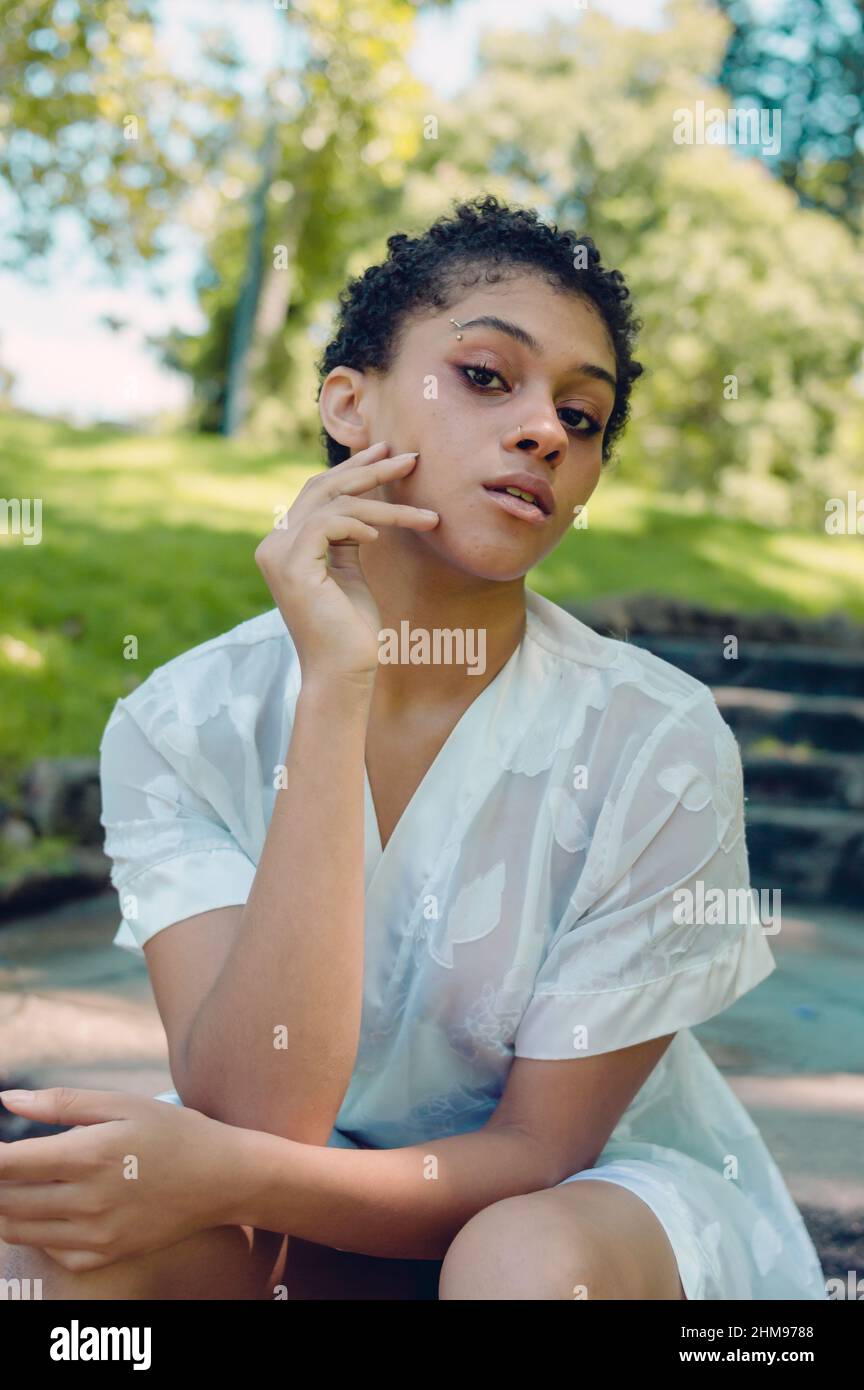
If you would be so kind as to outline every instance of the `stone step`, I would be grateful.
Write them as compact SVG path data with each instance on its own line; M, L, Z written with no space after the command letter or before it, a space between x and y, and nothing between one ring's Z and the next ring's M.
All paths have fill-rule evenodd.
M792 803L804 803L809 806L828 806L864 811L864 756L820 752L804 756L795 756L792 751L779 746L774 752L762 754L745 748L743 759L745 794L754 801Z
M589 601L565 602L564 606L580 620L602 634L625 640L640 638L723 642L728 635L735 635L740 645L758 643L861 653L864 648L864 624L841 612L811 617L773 611L754 611L703 605L644 590L623 595L609 594Z
M864 699L828 696L807 696L773 690L720 686L713 690L720 712L732 728L744 749L763 739L772 739L788 745L801 744L829 752L863 754L864 750Z
M859 908L864 900L864 812L829 807L782 805L748 800L746 804L746 828L752 883L758 889L780 889L784 895L808 903L830 903Z
M864 698L864 650L842 649L740 639L736 658L723 656L728 645L721 636L702 639L691 637L674 638L651 634L635 634L628 639L634 644L645 648L711 686L753 687L806 695Z
M72 845L53 862L15 872L0 872L0 926L24 913L48 909L52 906L93 894L109 885L110 862L101 848L82 845Z

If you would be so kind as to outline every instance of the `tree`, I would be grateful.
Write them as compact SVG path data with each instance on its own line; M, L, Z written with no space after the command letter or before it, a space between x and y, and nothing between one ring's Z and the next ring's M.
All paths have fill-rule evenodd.
M361 7L348 0L306 0L285 12L301 59L292 69L273 67L257 117L256 145L262 149L265 130L274 129L275 153L270 169L247 181L248 197L237 215L222 219L208 245L208 266L197 287L209 327L202 335L171 334L164 344L166 362L191 372L202 407L204 427L224 429L229 375L240 375L247 384L252 426L266 419L296 432L300 391L308 403L314 345L308 334L316 316L337 291L349 263L362 267L365 252L392 222L401 201L401 184L422 140L423 89L408 70L407 54L414 37L415 7L402 0L373 0ZM314 427L308 404L298 412L309 438ZM244 412L230 406L227 425L229 432L239 424Z
M697 103L728 109L729 95L711 84L728 40L728 21L694 0L676 0L667 28L654 33L622 28L594 13L577 24L552 23L541 34L490 34L482 45L480 75L441 118L441 139L427 146L406 184L406 216L426 199L425 181L452 169L457 187L496 187L558 221L594 236L606 262L625 271L645 326L639 354L649 369L635 391L632 424L622 444L621 469L663 486L700 488L714 506L749 507L768 522L824 515L824 498L856 478L864 426L860 373L864 281L857 244L843 223L821 211L801 208L795 194L772 176L763 163L729 145L675 144L676 113Z
M769 157L770 166L807 206L820 207L858 227L864 198L864 0L779 0L769 7L750 0L718 0L734 27L719 73L719 81L731 92L737 103L779 108L782 115L782 148L776 157Z
M9 246L3 264L35 275L54 242L59 212L74 212L93 251L117 274L131 261L156 259L165 248L161 233L189 193L220 167L240 111L240 100L229 79L235 59L219 35L210 46L207 80L189 81L172 72L158 43L155 0L0 0L0 86L4 133L0 137L0 177L17 213L17 223L6 229Z
M283 394L291 342L305 329L305 311L356 247L358 223L365 214L369 236L379 208L396 206L401 174L420 137L414 107L420 89L406 68L417 8L407 0L296 0L275 5L284 12L286 44L273 55L260 101L242 100L234 77L240 62L229 35L216 28L205 38L199 77L178 76L160 42L157 0L0 0L0 61L7 135L0 140L0 175L19 212L7 262L33 275L52 245L59 212L74 210L94 251L119 275L133 260L157 258L165 248L164 230L181 221L199 233L209 253L196 283L211 324L198 339L175 332L161 345L167 362L193 374L203 427L233 430L241 423L247 404L274 402Z

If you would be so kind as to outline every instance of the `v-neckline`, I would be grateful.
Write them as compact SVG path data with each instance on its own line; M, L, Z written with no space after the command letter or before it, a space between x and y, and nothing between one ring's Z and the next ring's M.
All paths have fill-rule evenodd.
M474 726L493 692L503 684L507 673L515 664L524 644L529 620L526 614L526 623L519 641L511 654L493 678L468 705L455 723L421 779L393 828L386 844L382 845L380 829L365 757L364 771L367 883L380 864L390 856L394 844L405 832L405 828L416 815L418 807L435 782L440 780L447 765L452 761L457 742Z

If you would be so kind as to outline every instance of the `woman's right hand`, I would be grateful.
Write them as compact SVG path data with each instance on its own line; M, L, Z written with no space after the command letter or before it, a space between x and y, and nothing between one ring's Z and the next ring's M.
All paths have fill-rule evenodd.
M359 563L359 545L375 541L381 525L431 531L438 522L438 514L418 508L364 498L361 494L409 474L416 463L416 453L388 457L388 445L381 441L308 480L284 517L257 546L254 557L296 645L303 676L371 679L378 665L380 614Z

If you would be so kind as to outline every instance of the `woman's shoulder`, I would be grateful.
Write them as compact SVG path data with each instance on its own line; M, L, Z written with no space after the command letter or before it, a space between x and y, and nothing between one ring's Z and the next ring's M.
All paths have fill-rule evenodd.
M528 613L528 632L548 660L558 665L559 683L566 692L577 695L579 690L602 691L610 698L626 699L633 715L641 705L647 714L653 708L654 719L662 719L667 713L705 706L710 719L716 706L712 692L706 684L651 652L628 641L603 635L595 631L569 611L540 594L526 590L526 606Z
M112 719L122 707L141 725L158 723L163 716L186 724L201 725L223 708L250 697L260 705L270 698L285 699L299 682L299 664L295 647L278 608L274 608L237 624L233 627L182 652L153 669L138 686L117 702Z
M509 698L513 716L499 735L497 753L505 768L534 775L551 765L588 735L583 750L590 759L602 762L607 780L635 769L657 748L663 753L688 741L723 751L734 740L707 685L651 653L628 642L599 635L571 613L534 591L526 591L526 642Z

